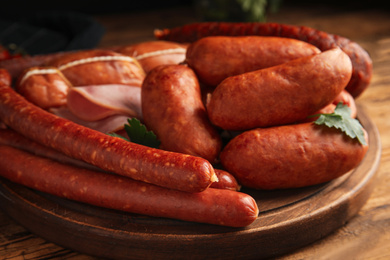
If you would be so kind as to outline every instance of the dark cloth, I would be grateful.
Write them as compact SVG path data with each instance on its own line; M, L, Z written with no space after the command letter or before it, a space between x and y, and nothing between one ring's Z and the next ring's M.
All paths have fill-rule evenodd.
M105 31L102 25L89 16L81 13L73 12L49 11L42 11L26 16L20 17L16 20L9 19L0 21L0 43L4 46L16 46L28 54L32 55L52 53L62 51L78 50L83 49L88 49L96 47Z

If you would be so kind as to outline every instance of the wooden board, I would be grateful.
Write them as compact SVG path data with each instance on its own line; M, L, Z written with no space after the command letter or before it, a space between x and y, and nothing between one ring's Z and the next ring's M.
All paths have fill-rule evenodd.
M381 154L380 138L375 125L359 106L359 119L368 132L370 147L365 158L357 168L340 178L325 184L305 188L280 191L264 191L242 190L253 196L257 201L260 211L258 219L251 225L245 228L232 228L166 219L149 217L109 210L62 199L29 189L0 178L0 207L12 218L38 236L62 246L82 253L100 257L121 259L259 259L284 254L320 239L342 226L357 213L367 200L375 183L375 175Z

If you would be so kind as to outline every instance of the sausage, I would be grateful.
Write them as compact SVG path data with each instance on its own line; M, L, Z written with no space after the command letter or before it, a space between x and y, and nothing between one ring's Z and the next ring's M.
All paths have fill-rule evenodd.
M174 42L162 41L149 41L121 47L116 50L119 53L133 57L140 63L146 74L154 68L160 65L177 64L182 63L185 59L186 52L187 46L184 44L179 44Z
M0 145L10 146L17 149L25 151L38 156L46 158L65 164L72 165L77 167L84 168L96 171L103 171L99 168L79 160L77 160L65 155L64 154L53 149L39 144L23 136L16 132L11 129L0 129ZM218 182L213 182L210 186L210 188L225 189L239 191L241 187L240 186L234 176L227 172L223 170L219 169L214 169L215 173L217 178L218 178Z
M221 153L221 163L229 172L235 176L240 184L247 187L266 190L303 187L323 183L339 177L358 166L364 157L368 149L368 145L362 145L355 139L351 139L337 129L311 123L298 124L256 129L244 132L230 141Z
M12 81L11 76L7 70L5 69L0 68L0 86L5 85L5 86L9 86L10 85ZM2 121L0 118L0 129L6 129L7 127Z
M36 155L41 157L48 158L52 160L71 165L83 168L91 169L97 171L103 171L99 168L94 166L67 156L60 152L49 147L44 146L31 140L8 128L9 129L0 129L0 145L4 145L13 147Z
M25 70L32 67L40 66L44 66L48 63L53 59L56 59L61 56L68 53L72 53L72 51L68 51L70 52L62 52L47 54L38 55L30 56L25 56L17 58L6 60L4 60L0 61L0 68L6 69L9 73L13 81L17 79L23 72Z
M220 169L215 169L216 176L218 177L218 182L213 182L210 187L211 188L222 189L226 189L235 191L239 191L241 189L241 185L239 184L234 176L228 172L224 170Z
M211 183L217 180L212 166L207 160L197 157L155 149L129 142L117 137L113 137L72 122L45 111L29 102L8 86L2 85L0 89L0 119L11 128L25 136L43 145L50 147L76 159L81 160L96 166L106 171L112 172L142 181L169 188L192 192L200 192L209 187Z
M191 69L184 65L161 65L152 70L146 77L143 83L141 93L143 119L146 126L156 134L161 143L161 149L203 157L212 163L216 162L218 156L221 148L222 142L216 129L212 126L207 117L207 113L203 104L199 84L195 74Z
M3 85L11 85L12 80L11 77L11 76L7 70L5 69L0 68L0 84Z
M49 60L51 61L45 65L55 67L59 69L72 85L77 86L100 85L107 84L118 84L133 85L137 84L140 86L145 76L145 73L138 61L132 57L126 56L109 50L95 49L93 50L84 50L65 54L55 59Z
M0 175L12 181L40 191L61 197L90 204L97 206L156 217L163 217L196 222L236 227L247 226L257 219L258 211L256 202L250 195L234 191L209 188L201 193L194 193L182 192L164 188L153 185L132 180L121 176L87 170L63 164L44 158L39 157L11 147L0 146L0 165L1 171Z
M291 123L302 120L320 109L334 100L337 95L345 88L351 76L352 68L349 57L338 48L317 54L293 60L280 65L227 78L215 89L207 106L208 115L212 123L226 130L243 130Z
M18 92L28 100L34 104L42 108L47 109L54 107L59 107L67 104L67 95L69 90L72 86L71 84L57 68L53 67L31 67L23 72L16 83L15 89Z
M249 35L282 37L295 39L307 42L317 47L322 51L325 51L337 47L341 48L351 59L353 66L353 71L352 76L346 88L346 89L355 98L362 94L368 87L372 77L372 61L367 51L363 49L360 45L347 38L337 35L328 33L305 26L299 26L276 23L239 23L217 22L207 22L203 23L197 23L189 24L171 29L155 30L154 34L157 39L162 40L181 42L193 42L201 38L209 36L242 36Z
M305 42L293 39L277 37L243 36L239 37L219 36L211 36L200 39L189 45L186 56L186 62L196 73L200 81L207 85L216 86L224 79L228 77L281 64L294 59L315 54L321 51L314 46Z

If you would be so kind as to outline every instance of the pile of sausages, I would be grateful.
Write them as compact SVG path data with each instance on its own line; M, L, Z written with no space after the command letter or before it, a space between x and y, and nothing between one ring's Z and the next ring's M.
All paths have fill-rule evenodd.
M339 101L348 104L356 117L355 96L346 87L362 89L363 83L355 78L357 67L345 46L337 46L324 50L310 43L290 37L252 35L248 36L234 35L220 29L229 26L235 33L237 28L248 28L248 24L218 24L218 37L213 29L217 24L207 24L211 35L204 34L204 24L155 32L159 41L144 44L113 48L108 51L137 58L144 73L133 74L134 69L114 70L116 80L128 72L141 80L140 89L142 114L139 118L149 130L153 130L161 142L160 150L126 141L53 114L47 107L36 105L24 94L12 87L15 74L22 78L23 72L16 73L12 66L0 70L0 118L3 126L0 132L0 176L29 187L58 196L99 206L145 215L235 227L248 226L256 220L259 210L255 200L249 195L239 191L241 186L257 189L274 189L303 187L329 181L346 173L360 163L368 148L335 129L315 125L308 116L321 112L332 112ZM177 49L168 49L176 40L185 42L181 59L173 58ZM51 69L60 67L47 57L37 57L31 64L43 66L50 60ZM96 79L91 68L98 67L91 58L88 70L84 70L86 78ZM196 39L174 39L190 35L187 28L199 28ZM360 55L361 49L353 55L370 67L368 54ZM66 77L71 82L83 79ZM74 70L81 75L76 63ZM146 56L150 62L141 63ZM85 55L82 50L76 56ZM367 81L368 76L360 77Z

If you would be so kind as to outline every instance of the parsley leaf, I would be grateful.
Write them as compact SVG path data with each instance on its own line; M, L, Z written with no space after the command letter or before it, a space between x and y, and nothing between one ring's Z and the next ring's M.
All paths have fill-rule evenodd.
M152 131L148 131L145 125L142 124L138 119L134 118L130 119L128 119L128 124L125 124L124 127L125 130L130 139L130 140L124 137L114 133L108 134L115 137L119 137L128 141L147 146L153 148L159 148L160 144L160 142L156 136Z
M340 101L337 105L334 112L329 114L325 114L313 115L315 116L319 116L317 120L314 123L318 125L325 125L328 127L335 127L343 132L352 139L357 138L361 144L366 145L366 142L364 136L363 128L358 120L351 117L351 109L347 105L343 105Z

